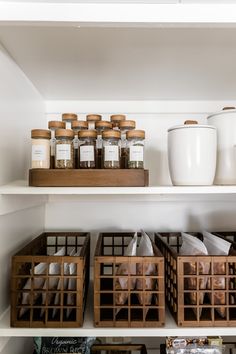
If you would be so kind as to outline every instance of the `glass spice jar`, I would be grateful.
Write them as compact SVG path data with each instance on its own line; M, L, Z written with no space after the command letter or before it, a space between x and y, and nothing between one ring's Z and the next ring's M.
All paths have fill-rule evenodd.
M75 120L77 121L73 121L71 125L72 125L72 129L74 132L74 138L73 142L74 148L74 168L79 168L78 158L79 154L79 150L78 149L79 145L79 141L78 136L79 131L83 130L87 130L88 128L88 122L80 120Z
M55 168L58 169L73 169L74 167L74 149L73 142L74 134L73 130L69 129L59 129L55 131L56 141L56 147L55 164Z
M50 167L50 144L51 132L50 130L38 129L33 129L31 132L31 145L32 149L31 162L31 168L34 169L49 169Z
M96 168L96 142L97 134L96 130L81 130L79 133L79 166L81 169L85 169Z
M101 115L97 114L88 114L86 117L86 119L88 123L88 129L90 130L94 130L95 128L95 126L96 122L101 121L102 117Z
M103 168L108 169L119 169L120 167L120 141L121 135L120 131L111 130L107 130L102 133L103 143Z
M62 116L62 121L65 122L66 126L66 129L71 129L72 127L72 122L76 121L77 119L77 114L73 113L63 113Z
M101 169L102 167L102 150L103 144L102 135L103 131L110 129L111 131L112 127L112 123L107 121L99 121L95 123L95 125L97 133L97 140L96 144L97 156L97 168Z
M66 124L64 123L66 122L58 121L49 121L48 123L48 127L51 131L50 149L50 169L54 169L55 167L55 156L56 144L55 131L58 129L65 129Z
M134 130L136 126L136 122L133 120L125 120L120 122L121 140L121 168L123 168L127 169L128 167L128 149L127 144L126 133L131 130Z
M111 115L110 118L114 130L119 130L120 128L120 122L126 120L126 116L121 114L114 114L116 115Z
M128 150L128 168L131 169L143 169L144 167L144 151L145 135L145 131L143 130L131 130L126 133L126 134Z

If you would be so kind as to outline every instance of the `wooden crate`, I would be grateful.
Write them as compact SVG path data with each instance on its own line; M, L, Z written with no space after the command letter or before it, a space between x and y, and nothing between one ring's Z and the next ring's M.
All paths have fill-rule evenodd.
M66 232L45 232L36 238L20 251L12 257L11 290L11 326L16 327L78 327L82 326L89 282L90 235L88 233ZM74 262L76 269L76 275L68 275L64 270L66 266ZM53 263L59 264L60 272L56 275L49 274L49 266ZM75 278L75 289L69 290L65 284L70 279ZM53 256L64 245L66 252L65 256ZM41 274L36 274L35 267L41 263L45 265ZM53 290L51 286L53 279L60 280L60 286ZM79 256L68 256L74 247ZM73 305L67 305L68 296L73 299ZM27 296L27 304L22 305L23 296ZM28 289L24 289L25 284L31 279ZM58 305L56 305L54 301L57 295ZM41 304L44 297L46 300L44 305Z
M149 171L141 169L70 169L31 169L29 172L29 186L42 187L143 187L149 185Z
M123 233L100 233L95 251L94 266L94 323L95 327L159 327L164 325L165 319L164 279L164 259L157 247L153 244L155 256L149 257L124 256L125 249L135 233ZM153 264L156 268L156 275L145 275L144 266L148 264ZM143 289L132 289L130 282L131 279L140 279L143 283ZM130 265L134 265L141 264L142 271L140 275L131 275ZM116 274L120 264L127 264L129 269L127 275L118 275ZM116 282L119 277L127 281L127 289L123 290L117 289ZM122 306L117 304L116 296L120 294L127 294L127 300ZM146 291L145 280L148 279L154 283L154 289ZM138 295L145 297L150 295L151 303L149 304L145 300L141 305L138 299Z
M135 354L147 354L147 350L145 345L143 344L94 344L91 349L91 354L131 354L135 351Z
M181 233L176 233L157 233L154 241L165 257L165 278L166 300L168 307L178 326L189 327L232 327L236 326L236 256L187 256L179 255L179 250L182 242ZM217 281L220 281L223 277L225 284L225 289L220 289L216 287ZM224 296L225 301L221 304L217 304L215 300L216 295ZM205 275L201 264L206 263L210 265L210 271ZM206 289L200 288L201 280L206 277L208 281ZM224 273L216 271L220 262L225 269ZM189 289L188 279L194 280L194 287ZM187 270L190 263L193 265L194 272L189 273ZM221 308L225 314L224 319L218 313ZM194 304L189 301L190 296L196 300ZM190 233L198 237L199 234Z

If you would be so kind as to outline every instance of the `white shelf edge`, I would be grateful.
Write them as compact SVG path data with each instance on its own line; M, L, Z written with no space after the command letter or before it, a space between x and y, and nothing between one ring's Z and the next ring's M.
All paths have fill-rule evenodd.
M42 25L50 23L57 25L60 23L69 24L71 23L89 26L127 26L144 26L183 25L187 26L191 25L206 26L222 25L224 26L236 24L236 4L139 4L125 4L118 3L114 4L104 3L42 3L36 2L32 3L2 2L0 4L0 20L2 24L38 22Z
M228 336L235 336L235 327L199 327L195 328L185 327L178 327L168 311L166 311L166 324L164 327L154 328L97 328L93 327L93 319L92 306L89 311L87 309L83 328L16 328L10 327L10 308L5 312L0 321L0 329L1 337L17 337L24 336L22 337L45 336L66 336L70 337L75 336L115 337L155 337L178 336L183 336L183 331L185 336L193 336L197 330L198 336L209 336L213 335Z
M18 180L0 187L0 195L4 196L8 195L53 195L51 196L60 195L99 195L103 196L108 195L137 195L142 196L155 195L164 196L168 195L172 196L189 195L223 195L232 196L236 195L236 186L215 186L217 185L209 186L160 186L138 187L29 187L27 181Z

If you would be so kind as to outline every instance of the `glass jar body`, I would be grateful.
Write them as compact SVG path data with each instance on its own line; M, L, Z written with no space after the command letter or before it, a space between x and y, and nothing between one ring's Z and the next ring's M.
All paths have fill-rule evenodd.
M34 169L38 169L36 168L43 169L49 169L50 167L50 140L45 138L40 137L38 138L32 138L31 141L32 150L31 161L31 168Z
M129 154L128 143L126 137L126 133L129 131L134 129L133 127L129 127L131 128L121 129L121 168L123 169L127 169L128 167L128 158Z
M120 140L116 138L103 138L103 158L102 156L103 164L103 168L106 169L119 169L120 167Z
M128 158L128 166L126 166L130 169L143 169L144 167L144 146L145 140L141 138L133 138L127 140Z
M56 142L55 166L56 169L73 169L74 167L74 151L73 140L72 138L64 137L57 137Z
M96 138L90 137L84 137L79 139L79 151L78 149L79 154L78 159L79 163L79 167L82 169L87 169L96 168Z

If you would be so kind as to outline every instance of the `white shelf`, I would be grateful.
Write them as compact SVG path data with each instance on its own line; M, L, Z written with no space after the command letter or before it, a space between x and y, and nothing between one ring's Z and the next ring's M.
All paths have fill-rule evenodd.
M19 180L13 182L6 185L0 186L0 195L209 195L236 196L236 186L215 186L160 186L138 187L29 187L27 181Z
M94 24L97 26L114 25L123 26L121 25L140 26L148 25L153 26L161 24L187 25L191 24L200 25L221 24L225 25L230 24L235 24L236 20L236 4L166 4L116 3L86 3L86 0L82 3L65 3L19 2L1 2L0 4L0 20L8 23L17 21L26 22L41 22L41 24L51 22L56 24L60 23L75 23L91 25Z
M187 336L193 336L195 330L198 336L209 336L213 335L228 336L235 336L235 328L229 327L210 327L194 328L178 327L168 311L166 313L166 324L164 327L156 328L95 328L93 325L93 314L91 309L87 310L83 328L10 328L10 310L8 309L3 316L0 322L0 329L1 337L19 337L48 336L81 336L88 337L86 336L109 337L154 337L177 336Z

